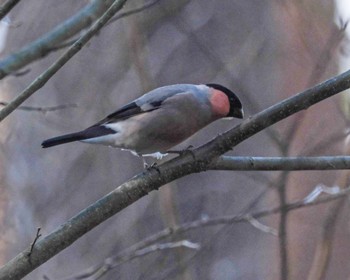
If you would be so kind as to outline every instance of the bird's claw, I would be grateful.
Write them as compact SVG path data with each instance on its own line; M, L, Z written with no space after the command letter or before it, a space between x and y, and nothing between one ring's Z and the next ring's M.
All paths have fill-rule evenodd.
M150 170L155 169L160 175L160 169L158 167L157 162L152 163L151 165L149 165L146 163L144 163L144 168L148 171L152 171Z
M193 145L189 145L188 147L182 150L176 151L178 150L171 150L167 151L167 153L178 154L180 156L182 156L189 153L193 158L195 161L196 159L194 152L192 151Z

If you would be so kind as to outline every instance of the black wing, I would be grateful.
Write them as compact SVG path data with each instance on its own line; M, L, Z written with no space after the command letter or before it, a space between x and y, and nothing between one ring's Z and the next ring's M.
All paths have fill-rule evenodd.
M133 116L147 112L149 112L159 108L162 102L156 102L148 103L147 106L143 105L144 106L138 106L135 101L134 101L122 107L116 111L110 114L105 118L94 125L94 126L106 123L114 122L127 119Z
M106 120L112 120L114 121L126 119L133 116L137 115L143 112L141 108L135 103L137 102L132 102L126 105L114 112L108 115L105 119Z
M96 124L94 125L100 125L104 123L116 122L117 121L124 120L136 115L155 110L161 107L162 103L169 98L180 93L185 93L193 90L194 85L176 85L161 87L147 93L130 103L122 107L105 118Z

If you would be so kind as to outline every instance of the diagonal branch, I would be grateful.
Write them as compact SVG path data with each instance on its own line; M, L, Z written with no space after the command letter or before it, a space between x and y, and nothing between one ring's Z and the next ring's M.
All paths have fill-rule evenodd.
M173 242L158 244L151 245L147 247L144 247L127 255L124 256L117 261L111 258L104 261L103 265L89 272L84 273L84 275L78 275L73 278L69 278L66 280L80 280L88 278L94 275L93 279L100 279L107 273L111 270L116 268L122 264L130 261L136 258L139 258L155 252L160 251L183 247L184 248L194 250L200 250L200 244L191 242L187 240L180 240L182 241Z
M55 46L59 44L90 26L95 20L101 16L114 1L112 0L93 0L90 4L81 10L76 14L55 28L50 32L26 46L17 52L12 54L0 61L0 79L2 79L6 76L18 70L24 66L47 55Z
M110 20L106 25L107 26L114 22L126 17L139 13L147 9L152 7L162 0L154 0L147 3L139 7L123 12L117 15ZM77 38L75 38L60 44L51 48L52 49L49 50L54 51L71 46L75 42L79 39Z
M75 54L79 52L84 45L109 21L123 6L127 0L115 0L114 2L98 21L97 20L86 33L78 40L60 57L44 72L38 77L22 92L13 101L0 111L0 122L5 118L19 106L36 91L45 85L48 80L72 58Z
M1 20L13 9L16 4L18 4L20 0L7 0L0 8L0 20Z
M29 258L28 256L29 248L22 252L0 269L0 279L17 279L24 276L70 245L83 235L104 221L149 193L167 183L192 173L204 171L208 169L212 161L222 154L230 150L235 146L266 128L286 118L350 87L350 70L338 76L330 79L312 88L278 103L245 120L239 125L217 137L211 141L193 151L194 159L192 155L188 153L164 163L158 166L157 170L152 169L137 175L79 213L48 235L37 242Z

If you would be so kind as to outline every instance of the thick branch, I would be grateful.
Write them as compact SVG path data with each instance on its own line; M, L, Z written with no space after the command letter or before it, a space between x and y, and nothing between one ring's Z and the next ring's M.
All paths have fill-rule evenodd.
M247 119L237 126L193 151L195 158L189 153L171 160L159 166L157 170L146 171L136 176L82 211L62 225L56 230L37 242L29 258L28 255L29 248L17 256L0 269L0 279L17 279L24 276L43 263L70 245L83 235L101 223L150 192L171 181L192 173L208 170L211 161L253 135L293 114L311 106L350 87L350 70L340 75L279 103Z
M350 169L350 156L331 156L309 157L246 157L224 156L220 156L217 161L213 161L209 169L218 170L228 170L251 171L275 171L286 170L290 171L305 170L333 170Z
M87 32L78 40L55 62L44 72L37 78L16 98L13 101L0 111L0 122L19 106L36 91L45 85L47 81L75 55L108 21L110 19L121 9L127 0L116 0L112 6L107 10L99 20L95 22Z

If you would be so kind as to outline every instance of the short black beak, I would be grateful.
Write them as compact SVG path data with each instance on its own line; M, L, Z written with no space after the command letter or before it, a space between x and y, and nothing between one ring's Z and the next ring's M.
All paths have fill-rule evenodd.
M244 113L243 108L236 108L238 107L234 108L232 116L233 117L241 119L243 119L244 115Z

